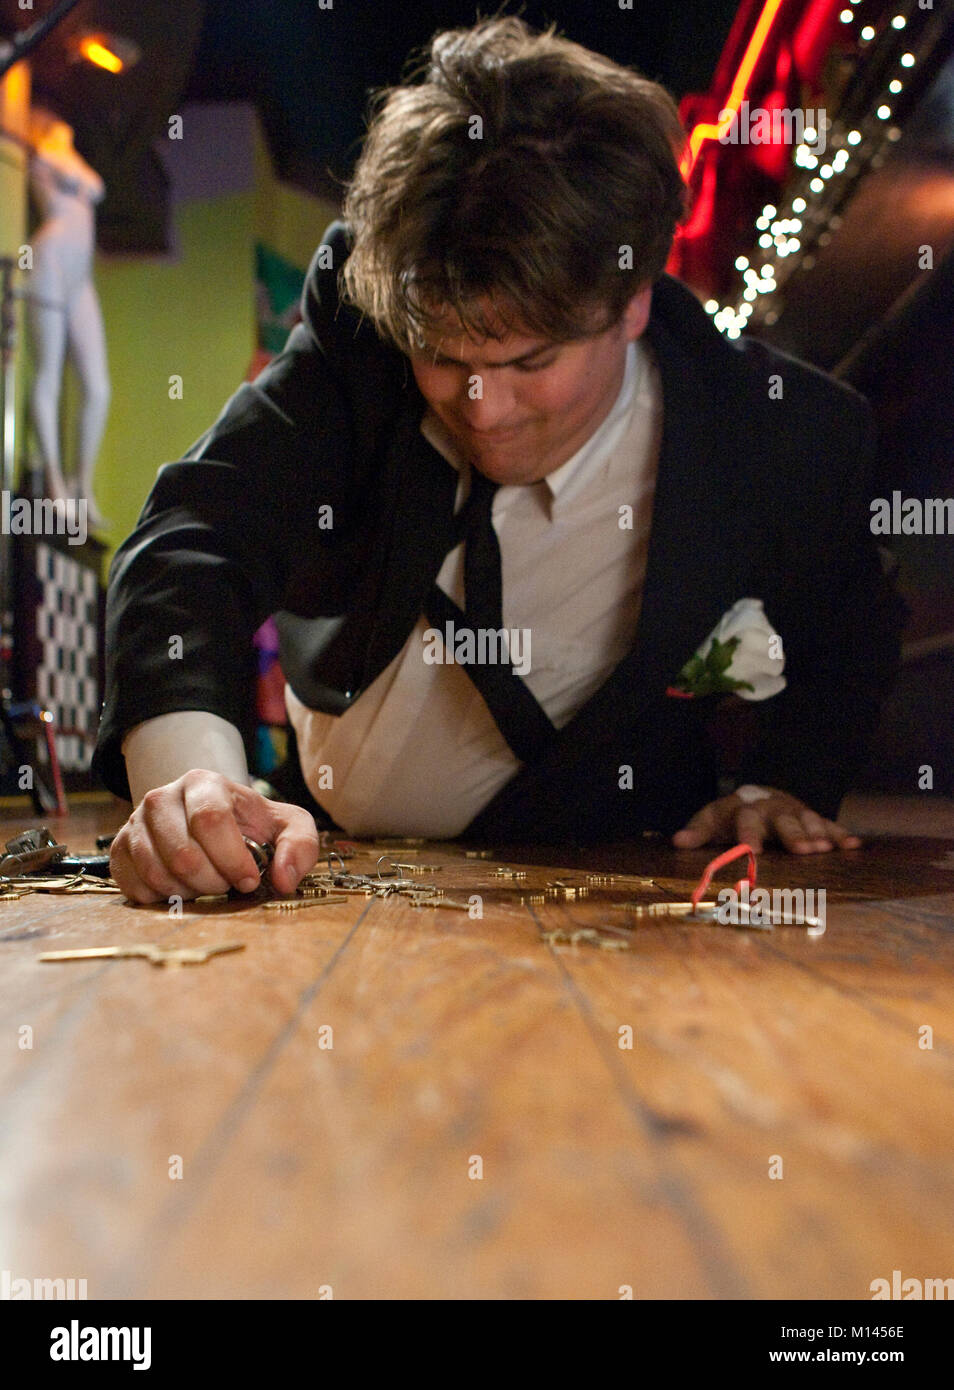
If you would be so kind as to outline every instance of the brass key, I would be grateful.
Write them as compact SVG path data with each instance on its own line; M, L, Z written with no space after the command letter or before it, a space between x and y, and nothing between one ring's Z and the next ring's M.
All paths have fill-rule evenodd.
M622 906L636 917L680 917L738 929L765 930L771 931L775 925L798 925L810 928L823 928L824 924L821 919L813 916L805 916L796 921L792 915L742 903L735 904L730 910L738 917L737 921L728 920L724 922L718 918L718 910L729 905L712 901L701 901L694 907L693 902L668 902L644 904L629 901ZM756 920L750 920L754 914Z
M150 958L153 964L168 964L172 965L206 963L212 956L244 949L245 942L232 942L206 946L176 948L157 946L154 953Z
M6 877L0 880L0 887L5 891L15 891L21 895L30 892L45 892L80 893L93 892L103 894L121 894L122 890L110 879L80 872L72 875L48 875L32 874Z
M261 905L267 909L286 911L319 908L349 902L349 896L344 893L329 893L327 894L270 900Z
M156 959L157 946L151 945L140 945L127 947L115 946L76 948L42 953L36 959L44 962L70 960L80 960L102 958L144 957L151 960Z
M742 921L721 923L716 915L721 904L714 901L702 901L698 903L673 901L644 904L629 902L623 904L624 908L637 918L652 917L658 918L675 917L686 919L690 922L697 922L718 926L722 925L759 930L772 930L772 922L766 919L772 914L760 914L763 920L755 922Z
M147 943L128 946L110 946L78 948L42 953L36 959L42 962L99 959L145 958L155 965L204 963L213 955L244 949L244 944L238 941L197 947L178 947Z
M670 916L679 917L694 916L704 920L714 919L718 905L715 901L700 901L697 906L690 902L669 901L646 904L635 902L626 902L622 906L636 917L663 917Z

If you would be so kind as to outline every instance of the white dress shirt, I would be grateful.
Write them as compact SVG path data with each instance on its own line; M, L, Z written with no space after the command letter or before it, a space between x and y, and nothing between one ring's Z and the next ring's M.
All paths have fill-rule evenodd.
M651 348L641 339L628 347L623 381L615 403L596 431L571 458L537 484L498 487L491 514L501 549L503 626L530 634L530 668L523 679L556 727L561 729L604 682L632 645L641 604L662 424L661 384ZM306 707L286 683L285 696L305 782L324 809L351 835L402 834L442 838L459 834L521 766L462 665L424 661L428 620L422 616L399 654L342 716L329 715ZM202 719L206 748L217 737L229 764L216 768L239 781L232 725L210 713L166 714L137 726L122 741L133 795L169 763L173 740L181 761L184 736L194 737L196 728L178 721ZM437 417L429 410L421 421L421 432L460 473L455 510L459 510L469 490L469 472ZM448 553L436 579L439 586L463 609L463 544ZM182 769L161 776L164 783L181 774Z

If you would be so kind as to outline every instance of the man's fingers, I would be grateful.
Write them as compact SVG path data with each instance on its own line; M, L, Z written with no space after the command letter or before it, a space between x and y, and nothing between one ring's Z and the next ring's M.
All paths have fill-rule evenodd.
M280 894L294 891L302 877L316 865L321 853L319 836L313 817L302 808L282 803L271 803L276 828L272 833L275 853L270 870L270 880Z
M727 820L727 797L718 801L707 804L688 821L685 827L673 835L672 842L678 848L696 848L706 843L725 827Z
M805 835L817 841L823 841L830 847L833 842L830 822L808 807L801 814L801 822Z
M800 854L829 852L836 846L849 849L858 848L862 843L860 839L835 823L822 817L809 808L802 808L798 811L779 813L775 818L776 834L790 852Z
M196 809L197 797L208 797L210 804L221 799L221 790L209 779L192 783L184 777L179 785L153 789L145 795L134 816L143 820L156 853L170 874L188 887L190 896L227 892L232 881L220 870L214 836L207 841L201 838L212 827L200 817L194 827L190 822L190 814Z
M861 839L833 821L828 820L809 809L802 814L803 826L814 839L827 842L826 848L830 848L836 845L841 848L856 848L862 845Z
M765 801L752 805L743 805L735 814L735 831L737 843L747 843L755 854L762 852L765 838L771 834L771 822L763 808Z
M233 808L241 834L262 843L269 842L274 846L274 854L269 870L269 880L280 893L292 893L302 877L314 867L321 854L320 839L314 819L308 811L297 805L272 801L262 796L252 788L232 784Z
M807 824L804 812L786 810L778 812L774 818L775 831L779 839L790 852L798 854L818 852L832 849L832 843L825 833L823 822L820 833L816 834L811 824Z
M128 899L134 902L152 903L167 899L175 895L185 898L192 896L191 888L174 877L165 866L153 843L147 826L142 818L133 816L118 832L110 850L110 874Z
M194 863L188 880L196 887L196 894L226 892L232 885L242 891L252 891L260 881L259 872L236 819L233 792L236 785L223 777L188 773L182 778L182 800L186 825L192 844L182 849L182 857ZM194 856L193 847L200 852Z
M800 854L827 852L834 848L853 849L861 846L862 840L836 823L823 817L788 793L777 791L752 803L742 803L734 794L709 803L693 816L685 826L672 837L672 843L678 848L697 848L712 840L719 842L730 840L749 844L755 853L761 852L767 840L777 839L790 852Z
M804 837L812 844L814 851L819 852L830 851L836 842L831 823L807 807L801 814L801 823Z

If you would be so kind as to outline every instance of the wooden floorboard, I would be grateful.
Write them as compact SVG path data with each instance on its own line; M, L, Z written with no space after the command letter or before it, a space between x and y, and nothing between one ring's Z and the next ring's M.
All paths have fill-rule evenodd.
M453 844L422 849L449 897L482 896L483 917L364 897L314 912L276 913L244 900L186 905L182 918L116 898L31 895L0 910L0 1262L13 1276L86 1278L90 1297L229 1298L386 1298L616 1299L627 1286L636 1298L868 1298L870 1281L899 1269L923 1279L948 1273L954 1210L952 1096L954 1077L954 881L945 840L883 840L841 856L760 855L760 883L823 888L830 894L824 935L784 926L770 933L654 921L633 930L625 952L555 942L546 934L625 922L632 886L594 886L578 901L519 903L562 871L622 871L666 884L642 897L667 897L695 882L708 856L649 840L588 850L500 848L494 860L470 860ZM196 966L156 968L143 960L38 964L41 950L150 940L191 944L239 939L246 949ZM122 818L118 804L56 824L58 837L79 851ZM498 863L528 874L521 882L492 877ZM18 1046L22 1027L33 1029L32 1048ZM918 1045L923 1027L933 1029L933 1048ZM380 846L354 864L371 868Z

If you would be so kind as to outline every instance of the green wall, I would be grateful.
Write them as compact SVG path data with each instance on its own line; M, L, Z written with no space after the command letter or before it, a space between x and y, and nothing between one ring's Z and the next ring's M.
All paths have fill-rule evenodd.
M17 258L20 248L27 240L26 156L23 150L8 140L0 140L0 254ZM17 428L22 430L25 408L27 375L23 365L22 354L17 355L15 373L15 394L18 403L16 413ZM14 306L18 343L22 345L23 339L24 318L22 302L17 301ZM22 435L16 440L14 463L14 487L19 483L19 463ZM26 275L18 270L14 275L14 288L26 288Z
M96 471L96 495L101 510L113 525L102 537L110 545L103 566L133 527L160 465L178 458L210 426L229 397L246 377L256 345L255 244L260 240L304 272L327 224L338 215L336 207L282 183L273 176L267 149L256 122L254 142L254 188L245 193L177 205L174 211L180 259L174 263L152 258L97 257L96 281L105 319L112 389L110 413ZM169 400L169 377L175 373L183 377L183 400Z
M175 210L176 233L181 256L175 263L151 258L97 257L96 282L106 325L112 397L108 422L97 465L95 492L102 512L112 524L107 537L110 555L133 527L161 464L177 459L206 430L245 377L255 347L255 293L254 276L255 194L249 193L178 205ZM182 377L182 399L170 399L170 376Z
M261 133L261 127L256 123L254 147L254 163L257 192L256 217L257 239L304 273L328 224L340 215L335 203L317 198L275 178L272 172L269 154Z
M0 251L6 255L15 255L19 247L25 240L26 220L25 153L11 142L0 140Z

